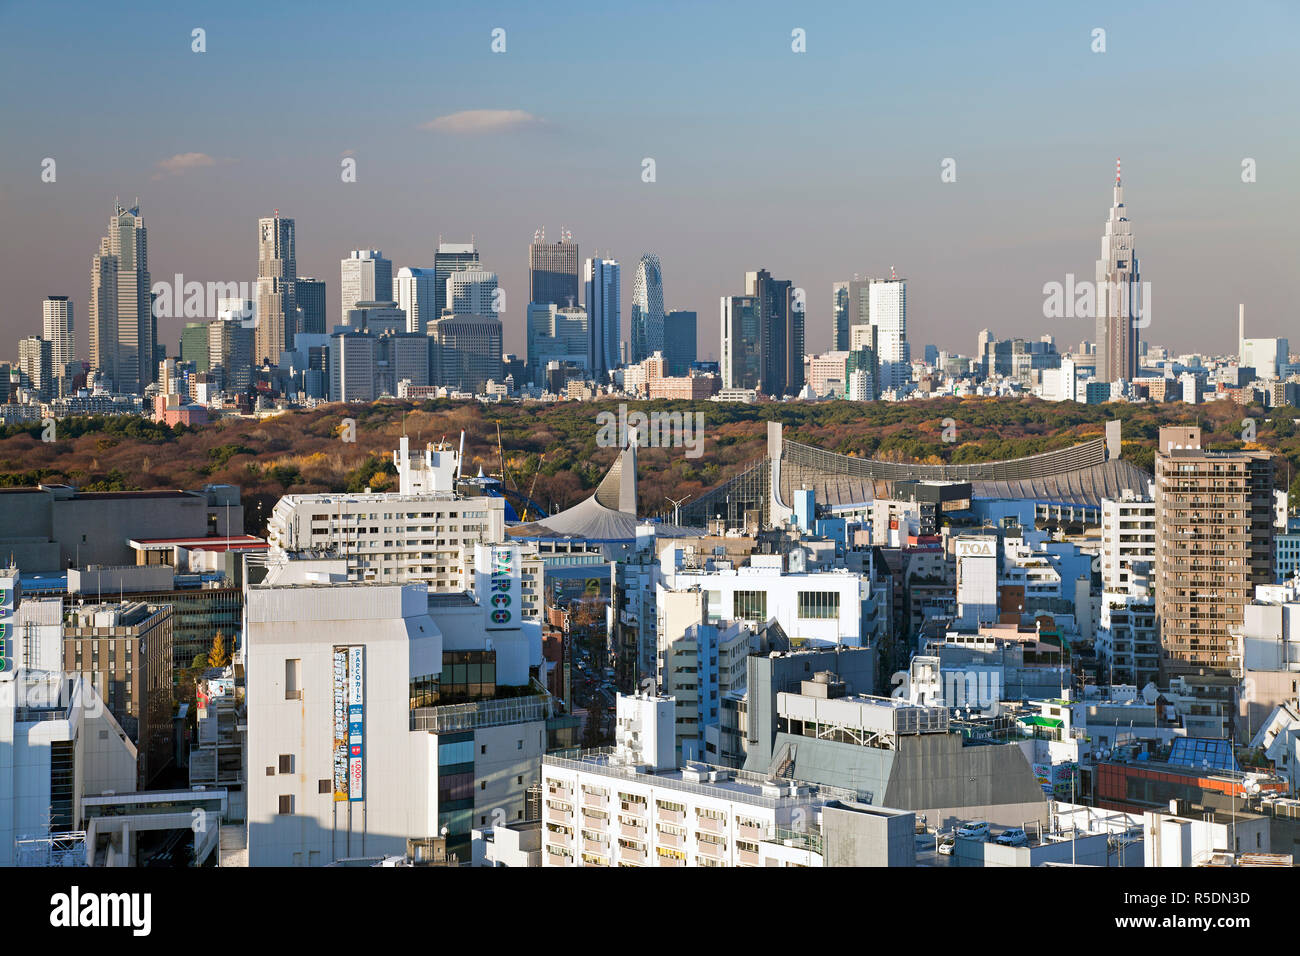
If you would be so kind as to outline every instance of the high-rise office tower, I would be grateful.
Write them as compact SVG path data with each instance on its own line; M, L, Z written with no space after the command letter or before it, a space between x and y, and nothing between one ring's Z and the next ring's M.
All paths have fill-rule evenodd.
M55 377L63 377L67 368L75 359L75 343L73 307L69 297L50 295L43 301L43 338L50 343Z
M664 350L664 310L661 266L657 256L648 253L641 257L635 273L630 311L630 351L629 360L631 364L639 363L656 352Z
M258 268L254 364L260 366L265 360L274 365L279 362L281 352L292 349L297 317L295 300L296 262L296 233L294 220L281 218L277 209L274 216L259 219Z
M479 264L479 255L474 243L445 243L440 241L434 259L435 283L435 297L434 310L428 321L439 318L446 307L446 282L451 273L470 268L476 268Z
M879 372L878 390L898 388L911 381L910 348L907 337L906 280L894 277L888 279L870 279L868 292L869 298L870 322L876 329L877 357Z
M118 202L115 206L108 233L101 241L99 253L93 258L89 315L92 366L112 380L114 391L138 395L154 380L155 332L147 251L147 232L137 206L127 209Z
M1096 308L1097 356L1096 377L1100 381L1132 380L1136 375L1138 364L1138 341L1137 322L1141 319L1142 309L1139 262L1135 252L1131 225L1124 202L1120 166L1117 160L1113 202L1101 242L1101 257L1096 264Z
M182 331L179 350L180 361L194 363L196 373L208 372L212 366L209 347L209 321L187 323Z
M253 358L255 347L255 329L245 325L237 318L219 318L208 324L209 371L220 373L222 390L231 394L240 394L248 391L251 386Z
M527 360L529 377L534 384L543 384L546 366L550 362L570 362L585 369L588 359L589 326L587 312L581 308L559 307L552 303L529 303L527 315Z
M760 391L775 397L797 394L803 385L804 335L803 312L795 307L793 284L788 280L776 280L765 269L746 273L746 295L757 297L759 312L760 338Z
M42 400L51 397L54 374L51 343L38 336L29 336L19 339L19 364L20 370L28 385Z
M1161 674L1163 679L1204 668L1222 671L1234 666L1238 640L1231 634L1243 624L1245 605L1252 601L1254 586L1272 582L1274 458L1264 451L1203 451L1200 427L1161 427L1155 463L1155 548L1156 614L1162 651Z
M540 229L535 234L529 249L529 302L539 304L554 304L562 308L579 306L579 249L568 231L562 229L560 241L553 243L546 243L544 229Z
M393 301L393 277L391 260L384 258L381 250L352 250L348 258L341 260L341 300L340 323L345 319L349 311L355 308L358 301Z
M669 376L688 376L692 364L697 360L697 314L693 311L674 310L665 315L663 349Z
M476 267L452 272L446 280L444 312L462 315L494 315L496 311L494 307L498 285L498 278L495 272Z
M620 268L617 260L592 257L586 260L584 268L585 300L589 329L588 367L597 381L604 381L606 373L618 367L620 356L621 321L620 316Z
M466 392L481 393L489 380L499 383L503 381L502 364L502 322L493 314L446 314L435 322L430 334L437 344L437 384Z
M762 373L760 311L757 296L721 296L721 369L722 388L755 389L760 387Z
M435 269L404 267L398 270L394 285L396 305L407 315L407 331L427 335L429 325L440 315L434 311L438 300Z
M298 277L295 282L295 302L298 314L296 333L309 334L325 334L327 330L326 325L326 280L310 277Z
M849 347L850 309L850 283L846 281L832 283L833 326L832 331L832 351L848 351Z

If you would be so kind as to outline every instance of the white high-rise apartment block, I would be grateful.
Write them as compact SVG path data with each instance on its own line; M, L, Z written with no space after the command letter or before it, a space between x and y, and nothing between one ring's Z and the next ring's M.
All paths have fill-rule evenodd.
M1264 379L1285 378L1290 361L1289 354L1289 341L1285 338L1245 338L1244 303L1239 308L1239 364L1243 367L1255 368L1257 377Z
M899 388L911 381L910 347L907 335L906 279L871 279L868 291L870 322L876 329L880 383L880 390Z
M1126 591L1130 580L1131 567L1136 563L1146 563L1154 567L1156 547L1156 505L1153 497L1154 487L1149 485L1143 494L1127 488L1118 499L1104 498L1102 502L1102 529L1101 573L1104 591Z
M452 489L458 468L458 453L452 448L427 449L423 464L411 459L406 437L394 458L402 482L418 492L401 493L285 495L276 505L267 526L271 554L311 551L335 552L347 562L347 579L385 583L421 582L439 591L458 591L466 579L461 546L502 543L505 535L505 499L486 496L459 497Z
M383 257L381 250L351 250L349 258L341 259L341 321L347 317L349 311L356 308L358 302L393 301L393 277L391 261Z
M620 267L616 259L587 258L584 267L585 306L588 317L588 367L598 381L603 381L607 372L620 366L620 343L621 329L620 306Z
M75 360L75 343L73 305L69 297L50 295L43 302L43 338L50 343L52 360L56 377L64 377L67 365Z
M477 267L473 267L451 273L446 279L444 312L448 311L460 315L496 316L497 312L495 307L497 300L498 277L496 273Z
M296 271L296 232L294 219L280 218L277 209L274 216L259 219L258 234L258 272L256 302L256 326L254 338L254 365L261 365L265 360L277 365L282 351L291 350L297 325L297 311L295 295Z
M407 320L406 331L426 335L428 325L439 317L435 310L437 306L436 283L435 270L428 268L403 267L397 272L394 291L398 308L405 312Z

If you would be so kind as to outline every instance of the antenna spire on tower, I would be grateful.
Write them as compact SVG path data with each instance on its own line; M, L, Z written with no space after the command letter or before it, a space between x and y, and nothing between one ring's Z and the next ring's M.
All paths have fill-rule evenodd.
M1121 159L1117 157L1116 164L1116 183L1117 185L1121 183Z

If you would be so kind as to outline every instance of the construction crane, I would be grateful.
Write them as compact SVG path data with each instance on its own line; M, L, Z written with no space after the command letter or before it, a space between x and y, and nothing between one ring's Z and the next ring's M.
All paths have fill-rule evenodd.
M502 486L503 490L506 486L508 480L504 459L500 428L500 420L495 420L497 434Z
M526 523L528 519L528 510L531 503L540 471L546 454L542 453L539 459L538 465L533 478L527 498L522 502L523 506L523 513L520 520Z

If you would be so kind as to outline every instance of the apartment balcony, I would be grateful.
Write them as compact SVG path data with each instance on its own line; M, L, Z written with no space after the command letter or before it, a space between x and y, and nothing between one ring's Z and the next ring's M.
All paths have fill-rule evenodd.
M608 847L602 842L589 839L583 839L583 850L587 853L607 857L609 853Z
M685 822L685 813L682 811L673 811L660 809L658 813L658 819L662 822L680 825Z
M622 846L619 847L619 860L621 861L634 863L638 865L644 865L648 860L648 852L645 848L639 849Z
M562 823L569 823L571 819L571 813L552 807L548 807L547 815L547 819L553 822Z
M568 849L572 848L573 842L569 835L555 832L548 832L547 837L547 842L551 845Z
M584 792L582 800L583 806L603 810L607 807L607 797L592 794Z
M759 853L745 850L737 850L737 856L738 864L742 866L758 866L760 861Z
M766 838L766 829L747 825L739 825L737 828L737 835L739 839L751 842L758 842Z
M647 831L644 825L630 825L626 823L621 823L620 828L620 834L625 837L636 839L644 839Z
M684 839L680 836L675 834L658 832L656 837L658 845L665 847L676 849L681 849L684 844Z
M685 861L673 857L665 856L657 856L657 865L661 867L686 867Z
M715 818L707 817L699 817L697 820L697 829L707 832L717 834L723 832L723 822Z
M713 859L721 859L723 855L723 851L721 846L717 844L704 842L697 843L697 853L703 856Z

